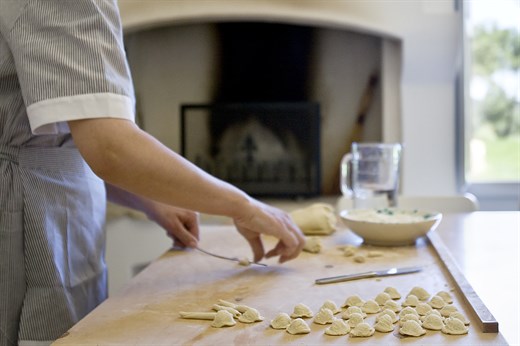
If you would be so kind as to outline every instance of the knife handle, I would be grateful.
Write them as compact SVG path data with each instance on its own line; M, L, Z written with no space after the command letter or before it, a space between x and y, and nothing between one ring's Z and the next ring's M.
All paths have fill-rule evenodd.
M368 278L376 276L376 272L372 271L369 272L361 273L345 275L323 278L315 280L316 285L317 284L325 284L341 282L352 280L367 278Z

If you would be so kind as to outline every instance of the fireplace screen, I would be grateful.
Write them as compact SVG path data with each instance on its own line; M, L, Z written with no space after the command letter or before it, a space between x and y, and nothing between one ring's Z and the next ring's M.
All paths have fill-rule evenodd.
M312 196L320 194L319 119L319 104L311 102L295 102L291 103L234 103L203 105L181 105L181 123L182 155L207 172L242 189L253 196L274 196L287 197Z

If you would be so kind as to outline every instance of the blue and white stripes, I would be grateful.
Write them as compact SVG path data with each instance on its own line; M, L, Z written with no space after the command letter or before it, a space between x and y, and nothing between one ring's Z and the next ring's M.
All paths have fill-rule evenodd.
M106 297L106 270L104 262L104 238L105 192L103 182L95 176L74 146L66 121L100 117L115 117L133 120L134 100L131 78L124 51L119 17L115 0L0 0L0 346L42 342L47 344L61 335Z

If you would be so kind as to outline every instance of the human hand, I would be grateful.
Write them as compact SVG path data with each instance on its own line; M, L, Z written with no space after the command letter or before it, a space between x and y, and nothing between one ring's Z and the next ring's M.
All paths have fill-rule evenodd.
M305 237L299 228L292 220L288 214L281 210L267 205L252 199L251 207L245 215L233 219L235 225L240 234L248 241L253 251L255 263L259 261L265 256L267 258L280 256L279 262L282 263L295 258L299 255L305 244ZM279 239L275 247L265 254L263 243L261 239L261 234L265 234L273 236Z
M195 212L159 203L154 203L153 206L147 212L148 217L166 230L167 234L173 241L173 245L177 247L197 247L199 236L199 231L198 214Z

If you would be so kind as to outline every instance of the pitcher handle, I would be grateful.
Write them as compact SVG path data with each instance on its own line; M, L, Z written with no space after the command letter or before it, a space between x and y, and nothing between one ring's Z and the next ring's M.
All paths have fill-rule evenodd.
M354 193L352 187L350 183L352 180L352 160L353 156L351 152L343 156L341 161L340 170L340 188L343 196L348 197L352 197Z

